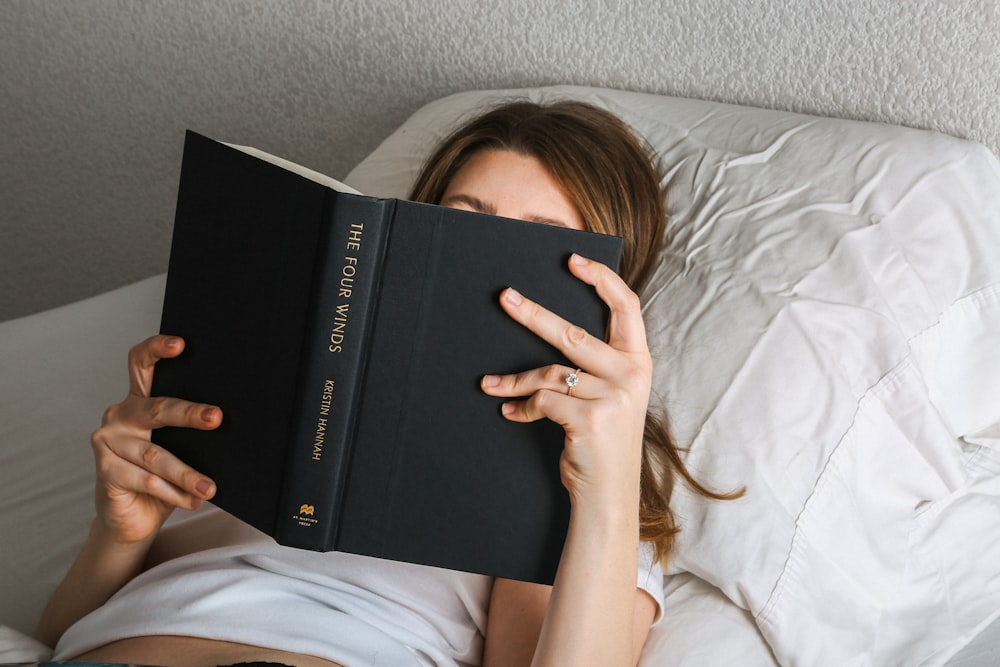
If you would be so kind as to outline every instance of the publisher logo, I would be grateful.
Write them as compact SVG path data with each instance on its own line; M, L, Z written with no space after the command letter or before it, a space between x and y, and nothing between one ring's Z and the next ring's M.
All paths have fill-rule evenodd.
M298 513L291 518L300 526L308 528L318 524L319 522L314 516L316 511L315 506L311 504L303 503L298 509Z

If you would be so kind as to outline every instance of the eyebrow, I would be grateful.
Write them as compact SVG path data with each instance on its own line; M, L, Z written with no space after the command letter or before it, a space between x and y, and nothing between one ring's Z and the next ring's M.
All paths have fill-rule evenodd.
M496 215L496 207L473 196L462 194L456 194L443 199L439 205L446 206L457 204L463 204L477 212L492 215ZM566 223L556 219L530 214L523 219L526 221L563 227L571 227Z
M478 212L492 215L496 215L496 209L494 205L489 205L478 198L463 194L456 194L443 199L439 205L446 206L457 204L464 204Z

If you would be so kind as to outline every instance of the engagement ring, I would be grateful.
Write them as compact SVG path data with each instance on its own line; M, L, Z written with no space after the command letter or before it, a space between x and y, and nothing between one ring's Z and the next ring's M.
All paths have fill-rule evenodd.
M567 394L568 396L572 396L572 392L574 388L578 385L579 381L579 377L578 373L582 370L578 368L576 370L567 374L565 378L565 382L568 387Z

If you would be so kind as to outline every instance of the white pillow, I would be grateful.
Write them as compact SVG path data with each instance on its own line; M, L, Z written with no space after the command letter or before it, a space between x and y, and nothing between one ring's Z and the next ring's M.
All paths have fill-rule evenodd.
M669 232L654 280L642 296L655 366L655 401L667 408L694 475L721 491L747 486L746 498L732 502L709 502L680 488L672 503L684 527L671 571L694 573L752 613L779 661L805 664L912 663L956 652L1000 604L1000 351L1000 167L984 147L931 132L616 91L556 86L548 89L464 93L440 100L419 111L350 174L346 182L369 194L404 197L429 147L458 122L501 98L579 98L615 111L647 138L664 160Z

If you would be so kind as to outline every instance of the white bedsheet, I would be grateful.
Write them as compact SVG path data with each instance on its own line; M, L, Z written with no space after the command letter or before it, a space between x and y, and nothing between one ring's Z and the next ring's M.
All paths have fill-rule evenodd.
M544 98L570 95L610 107L645 135L663 158L670 231L657 275L642 297L656 367L655 390L669 412L693 472L720 489L748 487L746 498L730 503L707 502L681 490L673 503L684 525L672 571L695 574L744 610L783 664L937 664L959 649L1000 607L1000 202L1000 168L995 157L979 145L928 132L636 94L574 88L502 93ZM427 106L350 174L348 181L363 191L401 196L419 165L419 156L452 122L482 104L483 94L463 94ZM717 641L709 665L746 661ZM673 664L674 654L665 648L654 664ZM673 649L696 651L673 632Z
M668 408L693 473L721 490L747 485L747 497L728 503L707 502L680 489L674 502L684 528L667 583L666 615L653 630L642 665L942 664L1000 611L1000 167L982 146L928 132L606 90L558 88L523 92L535 97L576 96L612 108L644 133L664 158L670 232L655 280L643 296L656 367L655 400ZM86 532L93 474L87 438L105 406L125 393L125 352L132 343L156 331L163 279L156 277L100 297L0 326L0 623L27 633ZM427 147L485 97L471 92L434 103L420 111L344 180L369 194L404 195Z

